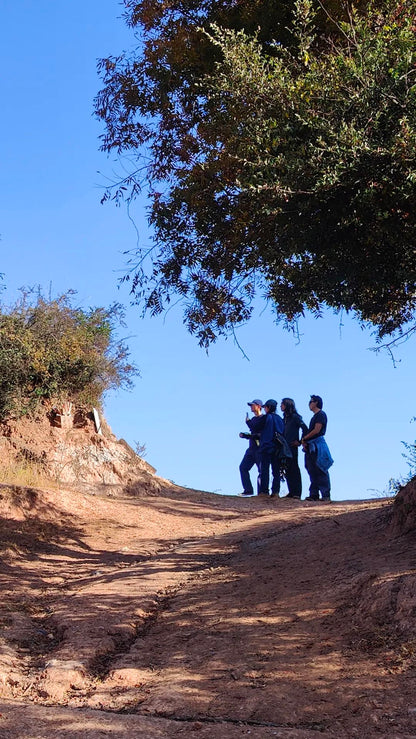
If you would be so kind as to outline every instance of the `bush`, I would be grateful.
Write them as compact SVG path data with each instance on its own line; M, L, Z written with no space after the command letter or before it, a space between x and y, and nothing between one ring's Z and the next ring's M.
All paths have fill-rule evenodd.
M387 496L395 496L404 487L409 483L416 480L416 439L413 443L401 442L406 449L406 453L401 454L407 462L409 469L408 474L399 478L390 478L387 489L384 493ZM411 420L415 421L416 417Z
M34 412L43 399L70 400L77 404L101 407L104 393L108 390L124 386L131 386L133 376L138 374L137 369L127 361L129 353L124 343L115 338L115 326L123 320L123 312L120 305L114 304L108 308L92 308L85 310L72 306L74 292L70 291L53 300L47 300L39 293L24 291L22 297L10 308L0 310L0 420Z

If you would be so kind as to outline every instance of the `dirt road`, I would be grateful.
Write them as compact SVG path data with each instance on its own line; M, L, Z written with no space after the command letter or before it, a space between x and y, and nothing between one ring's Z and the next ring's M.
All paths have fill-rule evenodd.
M382 500L325 504L227 497L172 487L159 496L122 497L71 490L30 490L3 486L0 490L1 603L0 608L0 739L64 739L191 737L217 739L286 737L290 739L317 737L416 737L416 560L414 534L393 538L389 522L390 502Z

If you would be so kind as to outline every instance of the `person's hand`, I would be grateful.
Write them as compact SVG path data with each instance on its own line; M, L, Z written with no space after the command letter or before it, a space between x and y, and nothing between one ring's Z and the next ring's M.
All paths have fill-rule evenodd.
M300 447L302 442L294 440L296 441L291 442L290 446L295 447Z

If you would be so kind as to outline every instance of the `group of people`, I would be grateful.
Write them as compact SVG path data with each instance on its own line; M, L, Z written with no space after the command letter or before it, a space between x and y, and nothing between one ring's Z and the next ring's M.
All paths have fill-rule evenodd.
M308 427L297 411L294 400L290 398L283 398L280 407L283 417L277 413L277 401L271 398L264 403L259 399L248 402L253 415L246 414L246 423L249 429L249 433L241 432L239 437L249 439L249 445L240 464L240 472L244 496L255 495L249 471L256 466L258 471L257 486L257 494L269 496L270 470L272 474L271 496L279 497L281 480L286 479L288 490L286 498L300 500L302 493L302 481L298 457L298 451L301 446L305 454L305 466L310 478L309 496L304 499L308 501L330 501L330 479L328 471L333 461L324 437L327 429L327 416L323 409L323 401L319 395L310 395L309 408L313 414Z

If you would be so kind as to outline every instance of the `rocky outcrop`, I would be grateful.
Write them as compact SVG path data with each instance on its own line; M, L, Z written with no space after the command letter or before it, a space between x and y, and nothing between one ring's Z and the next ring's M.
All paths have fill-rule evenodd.
M150 493L160 492L162 486L169 485L168 481L163 480L155 475L155 469L135 453L125 440L116 438L103 417L99 417L97 413L74 408L68 403L61 408L44 406L44 411L35 418L26 418L4 422L0 426L0 450L1 466L10 468L20 463L34 466L47 476L60 484L64 483L99 486L111 486L137 492L142 486Z

